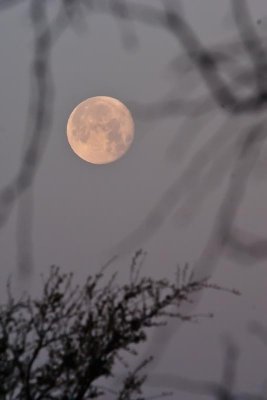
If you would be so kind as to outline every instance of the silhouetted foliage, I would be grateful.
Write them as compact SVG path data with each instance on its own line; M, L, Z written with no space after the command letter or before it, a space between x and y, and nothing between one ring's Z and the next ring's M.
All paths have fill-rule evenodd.
M58 267L52 267L48 278L43 280L43 288L39 299L34 299L25 295L18 300L13 297L10 284L8 284L8 300L0 309L0 390L1 398L10 400L17 399L33 400L50 399L87 399L101 396L109 389L97 384L98 378L112 378L114 365L118 361L126 365L122 352L137 355L136 347L147 339L147 329L165 324L168 317L191 320L190 316L179 314L180 304L190 300L190 295L206 287L216 287L208 284L206 280L198 281L186 280L186 274L180 274L175 284L165 280L153 280L152 278L140 277L140 250L133 259L129 283L121 285L116 284L116 273L107 282L102 284L105 267L95 276L89 276L83 286L73 285L73 274L62 273ZM115 395L118 400L135 399L142 399L142 385L145 379L142 371L151 358L147 358L136 368L128 373L121 387ZM170 309L171 304L174 308Z

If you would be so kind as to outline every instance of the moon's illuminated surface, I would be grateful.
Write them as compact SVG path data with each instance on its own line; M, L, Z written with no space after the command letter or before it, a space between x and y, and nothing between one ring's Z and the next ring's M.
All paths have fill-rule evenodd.
M115 161L124 155L128 150L133 140L134 134L134 123L130 112L124 104L118 100L114 98L103 96L96 96L88 99L80 103L72 112L68 120L67 127L67 135L68 141L72 149L79 157L88 162L95 164L106 164Z

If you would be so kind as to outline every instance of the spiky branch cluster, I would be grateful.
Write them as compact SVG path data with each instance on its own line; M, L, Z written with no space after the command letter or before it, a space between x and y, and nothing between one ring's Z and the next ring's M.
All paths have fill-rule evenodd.
M17 399L37 400L46 399L87 399L100 396L104 392L96 384L97 379L113 377L112 371L117 360L122 360L122 350L136 355L136 346L147 339L147 329L166 323L167 317L190 319L190 317L181 315L178 311L181 303L190 300L190 295L208 285L206 281L198 282L191 280L187 283L180 278L176 283L171 283L167 280L155 280L145 277L140 277L137 266L139 253L133 260L129 283L118 286L115 273L107 283L101 284L104 274L104 270L94 276L89 276L83 286L73 286L73 274L63 274L58 267L52 267L48 279L43 281L43 290L39 299L33 299L28 296L15 300L8 285L8 300L0 309L0 390L1 398L10 400ZM121 400L128 399L135 393L140 393L145 377L139 377L139 373L149 360L144 360L141 366L128 375L116 397ZM177 304L177 312L173 312L173 308L173 304Z

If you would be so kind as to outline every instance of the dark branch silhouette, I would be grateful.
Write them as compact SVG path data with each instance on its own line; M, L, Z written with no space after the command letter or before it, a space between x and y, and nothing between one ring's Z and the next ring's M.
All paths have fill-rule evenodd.
M7 302L0 307L0 397L6 399L40 400L45 399L74 399L79 400L100 397L107 392L111 393L113 389L105 390L103 385L98 385L101 377L109 386L110 379L114 376L114 367L119 361L128 372L119 388L113 391L118 400L146 400L142 393L142 386L147 376L142 373L152 357L145 358L131 371L124 360L127 355L136 355L138 345L147 340L147 330L166 324L169 318L176 318L189 321L194 317L179 313L181 303L189 301L192 294L205 288L218 288L205 281L194 281L187 282L183 280L184 274L180 274L180 280L175 283L164 280L156 280L140 276L140 259L143 251L139 251L133 258L129 282L122 285L116 284L116 273L106 283L102 283L107 266L103 267L99 273L94 276L89 276L81 287L73 285L73 274L63 274L58 267L52 267L50 274L43 282L43 287L39 298L34 299L26 295L18 300L14 298L9 282ZM171 305L175 305L175 309L170 309Z

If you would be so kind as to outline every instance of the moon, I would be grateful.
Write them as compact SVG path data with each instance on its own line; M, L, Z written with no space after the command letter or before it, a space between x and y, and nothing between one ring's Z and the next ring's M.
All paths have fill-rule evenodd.
M108 164L122 157L129 149L133 141L134 135L134 122L131 114L127 107L120 101L114 98L105 96L95 96L87 99L78 104L70 114L67 124L67 138L70 146L76 155L85 161L94 164Z

